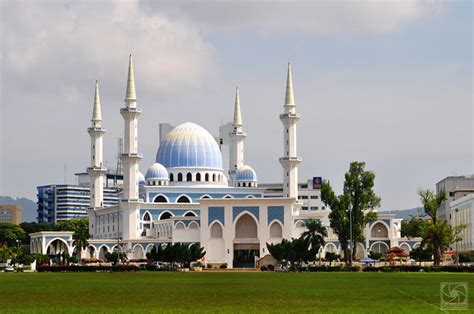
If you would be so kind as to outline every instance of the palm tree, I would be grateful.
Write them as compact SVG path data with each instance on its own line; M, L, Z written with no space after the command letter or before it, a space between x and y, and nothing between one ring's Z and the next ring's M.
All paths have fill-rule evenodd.
M328 236L326 227L322 225L322 222L318 219L319 220L310 219L306 224L307 231L306 229L306 231L302 233L301 237L308 241L311 245L311 248L316 250L316 253L325 243L325 242L324 238Z
M90 236L88 227L88 223L89 222L86 221L79 223L76 226L73 236L74 241L73 244L77 249L78 255L78 259L79 263L81 261L82 251L86 249L89 245L88 240Z

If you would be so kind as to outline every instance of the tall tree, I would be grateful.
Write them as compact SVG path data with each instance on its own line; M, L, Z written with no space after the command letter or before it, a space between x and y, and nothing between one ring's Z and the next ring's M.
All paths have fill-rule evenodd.
M401 227L401 236L403 237L407 237L411 238L416 237L422 237L423 228L424 228L427 223L428 225L428 221L419 217L413 216L408 220L402 220Z
M441 205L441 203L447 199L446 193L444 191L435 194L432 190L426 190L420 189L418 193L426 215L430 217L431 223L424 225L422 232L423 241L422 242L422 247L428 247L432 250L434 265L439 265L444 251L452 244L462 240L461 233L465 226L466 225L459 225L454 227L449 224L448 221L440 221L438 217L438 211Z
M323 182L321 193L321 197L324 203L331 208L331 213L329 214L330 226L338 236L342 248L344 252L344 256L347 262L348 250L348 246L351 236L350 230L351 228L351 217L352 219L352 237L353 241L352 250L352 260L356 257L356 243L362 242L366 239L363 232L367 223L375 219L377 215L372 209L380 205L380 198L373 191L374 187L375 175L372 171L365 171L365 162L352 162L345 176L344 186L342 195L336 196L331 186L327 181Z

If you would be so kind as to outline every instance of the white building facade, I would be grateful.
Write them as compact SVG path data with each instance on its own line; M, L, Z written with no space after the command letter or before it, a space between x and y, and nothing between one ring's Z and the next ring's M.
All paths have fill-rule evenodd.
M138 169L142 156L139 152L138 118L141 113L136 96L133 64L130 56L125 102L125 107L120 110L124 120L124 136L125 148L122 157L124 171L123 192L119 197L119 205L105 207L101 205L103 197L97 187L105 170L101 165L101 145L97 144L104 133L97 85L93 112L92 127L88 129L91 137L91 165L88 169L91 179L91 206L88 212L90 231L89 247L82 257L102 258L106 253L117 249L126 253L130 259L142 259L154 247L167 243L198 243L206 250L205 261L211 263L225 263L230 267L253 267L255 260L268 254L267 243L275 243L298 236L305 230L305 224L311 219L320 219L324 225L329 226L328 214L330 210L321 202L320 191L309 187L311 180L305 185L298 185L298 166L301 160L297 155L297 143L296 122L300 119L294 99L291 65L288 65L285 101L280 119L283 125L283 156L279 159L282 166L282 184L259 186L257 175L253 168L245 163L244 141L247 135L244 130L239 93L236 91L234 106L234 118L229 131L229 147L228 166L224 164L219 144L207 130L191 122L181 124L160 134L161 140L156 156L156 162L149 166L144 176ZM391 215L380 215L377 220L367 225L365 229L366 241L358 244L360 257L365 257L370 250L382 252L395 245L405 245L409 251L415 244L407 240L402 243L400 237L401 220ZM335 235L330 231L322 255L327 251L340 253L340 245ZM66 245L61 246L74 250L66 240Z

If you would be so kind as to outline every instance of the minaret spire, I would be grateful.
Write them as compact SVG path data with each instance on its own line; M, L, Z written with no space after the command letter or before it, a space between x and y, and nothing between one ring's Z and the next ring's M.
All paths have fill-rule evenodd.
M91 121L91 126L87 130L90 136L91 142L91 160L90 167L86 168L90 178L90 208L92 209L103 207L103 188L105 180L106 169L103 165L103 137L106 131L102 126L102 122L99 91L98 83L96 80L95 89L95 93L93 109L93 113Z
M292 78L291 64L290 62L288 63L287 78L286 92L285 99L285 106L295 106L294 97L293 87Z
M240 88L236 87L235 100L234 109L234 113L233 126L242 126L242 121L240 103L239 89Z
M284 113L280 114L280 120L282 121L284 129L283 146L283 156L279 160L283 169L283 185L284 197L288 197L297 199L298 195L298 166L301 160L297 155L297 147L296 124L300 118L300 115L296 113L296 108L294 100L294 97L291 68L291 64L288 63L287 81L285 98Z
M95 94L93 110L92 121L102 121L101 110L100 98L99 93L99 88L98 81L96 81L95 88Z
M237 86L236 88L234 110L233 128L229 135L231 144L230 146L229 163L230 161L229 172L229 180L231 185L234 185L234 178L237 170L243 166L244 166L244 140L247 135L243 130L243 126L241 114L240 99L239 90Z
M128 76L127 82L126 95L125 100L134 101L136 101L135 82L134 77L133 62L131 53L129 57Z

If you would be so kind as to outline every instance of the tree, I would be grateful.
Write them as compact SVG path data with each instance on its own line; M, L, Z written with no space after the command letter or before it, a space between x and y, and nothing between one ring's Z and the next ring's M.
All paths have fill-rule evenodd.
M327 237L327 229L323 226L321 221L319 219L315 220L311 218L306 224L306 228L307 230L302 233L301 237L309 241L311 248L314 248L318 252L321 247L324 246L325 242L324 238Z
M26 232L18 225L8 222L0 222L0 248L2 245L6 245L11 247L18 246L22 239L26 238Z
M452 244L462 240L460 233L465 227L465 225L459 225L454 227L449 224L448 221L440 221L438 217L438 211L441 205L441 203L447 199L446 193L444 191L435 194L432 190L424 190L420 189L418 193L424 209L425 214L431 218L431 223L425 224L422 230L422 246L432 248L434 265L439 265L444 251Z
M428 222L424 219L423 219L419 217L413 216L408 220L402 220L401 227L401 236L403 237L407 237L411 238L416 237L422 237L422 235L423 229Z
M24 238L22 239L22 243L25 244L29 245L30 243L30 239L29 234L42 231L50 231L54 229L53 225L45 224L47 223L27 222L22 222L21 224L20 222L20 227L24 230L26 234Z
M421 264L421 262L426 261L430 261L432 260L433 252L429 247L424 247L421 245L411 250L410 255L411 259L412 258Z
M267 247L270 254L281 263L289 262L291 266L290 268L295 271L301 269L301 264L305 262L313 261L319 248L315 247L312 247L310 241L302 236L295 239L290 240L284 239L279 243L274 244L266 243Z
M82 251L86 249L89 245L88 241L89 237L90 239L88 218L76 218L78 219L73 219L62 221L54 226L54 230L59 231L74 231L73 237L74 241L73 244L77 249L77 253L81 258L82 254Z
M337 196L328 182L324 180L321 190L321 198L325 204L331 208L331 213L329 214L330 226L337 235L347 263L347 256L352 255L351 261L355 259L356 253L356 244L352 248L352 253L349 252L348 245L351 238L350 229L350 223L352 217L352 237L353 243L365 242L364 230L366 225L371 221L376 219L377 215L372 209L380 205L380 198L373 191L374 187L375 175L373 172L364 170L365 166L365 162L352 162L346 175L342 195Z

